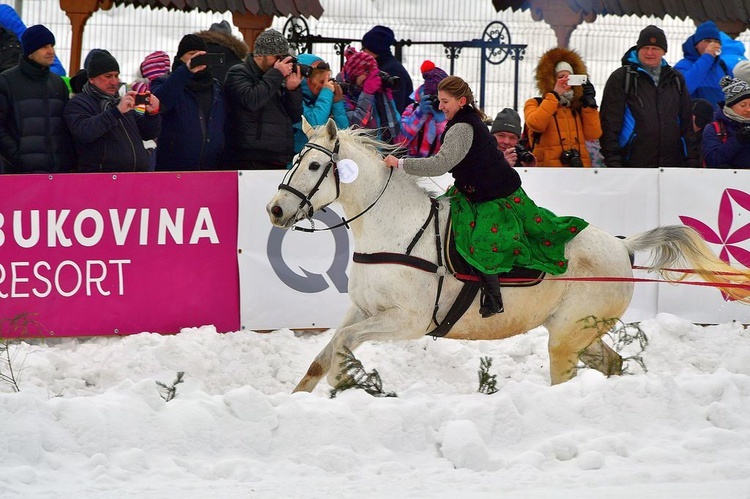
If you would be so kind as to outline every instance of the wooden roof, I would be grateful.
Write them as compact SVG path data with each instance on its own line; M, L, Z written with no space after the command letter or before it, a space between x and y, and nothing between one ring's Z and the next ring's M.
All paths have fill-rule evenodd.
M114 5L126 5L138 7L163 8L170 10L213 12L230 12L240 14L266 15L271 16L285 17L291 15L296 16L320 18L324 10L319 0L111 0Z
M504 10L508 8L514 10L544 9L545 5L553 3L566 3L571 10L585 14L608 15L623 15L652 16L660 18L671 16L683 19L689 18L699 23L708 20L712 20L716 22L734 22L748 24L750 17L750 0L493 0L493 4L497 11Z

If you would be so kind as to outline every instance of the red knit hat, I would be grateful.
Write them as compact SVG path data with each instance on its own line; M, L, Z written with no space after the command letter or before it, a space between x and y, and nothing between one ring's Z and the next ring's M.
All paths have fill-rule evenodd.
M374 57L363 51L358 51L351 46L346 49L344 54L346 59L346 61L342 69L342 73L345 81L352 83L362 74L368 74L372 69L377 67L377 63Z
M142 76L150 81L165 74L169 73L171 64L169 55L163 51L157 51L148 55L142 62L140 67Z

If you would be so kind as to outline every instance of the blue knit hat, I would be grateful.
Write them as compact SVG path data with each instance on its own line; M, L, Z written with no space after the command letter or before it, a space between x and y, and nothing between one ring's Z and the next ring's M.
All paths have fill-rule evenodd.
M53 33L43 25L39 24L30 27L25 30L21 36L21 42L23 50L23 55L27 57L32 53L47 45L55 45L56 42Z
M378 24L365 34L362 39L362 47L378 55L385 55L390 54L390 46L396 42L394 32L389 28Z
M720 34L717 26L714 21L709 20L705 22L698 26L694 35L693 38L695 44L705 39L711 39L720 40Z

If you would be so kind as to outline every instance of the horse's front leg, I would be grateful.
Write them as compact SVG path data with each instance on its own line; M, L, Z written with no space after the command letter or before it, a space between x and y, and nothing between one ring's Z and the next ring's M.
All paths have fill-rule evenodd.
M347 349L353 352L358 346L367 341L406 339L418 338L423 336L426 325L420 326L411 315L399 308L393 308L381 312L376 315L337 329L333 337L312 363L305 376L294 391L312 391L323 376L328 372L327 381L332 387L338 384L342 368L341 364L344 358L341 354Z
M322 377L329 372L334 355L333 350L334 340L341 329L349 325L362 321L365 317L361 310L357 306L351 305L346 313L344 319L332 338L324 348L319 353L309 367L305 375L296 386L293 392L303 391L308 392L312 392Z

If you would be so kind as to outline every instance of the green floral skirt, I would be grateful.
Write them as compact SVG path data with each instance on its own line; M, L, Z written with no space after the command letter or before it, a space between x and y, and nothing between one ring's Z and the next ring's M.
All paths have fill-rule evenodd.
M587 222L577 217L567 216L561 217L544 208L537 206L526 194L521 187L508 197L474 204L469 201L455 187L451 187L445 195L450 197L452 224L458 251L471 265L483 273L492 274L507 272L514 266L537 269L555 275L565 273L568 263L565 257L565 244L588 226Z

